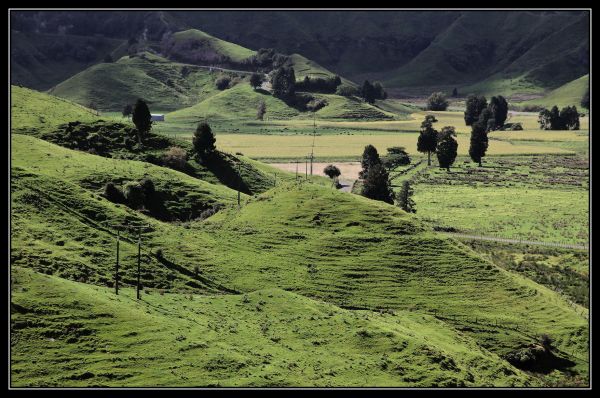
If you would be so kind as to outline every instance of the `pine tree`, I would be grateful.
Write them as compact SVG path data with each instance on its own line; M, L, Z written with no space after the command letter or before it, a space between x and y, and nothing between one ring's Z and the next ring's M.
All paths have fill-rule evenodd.
M361 163L362 169L359 174L359 178L365 178L366 175L371 167L377 164L381 165L381 160L378 153L376 148L372 145L367 145L364 150L362 156Z
M484 157L488 147L488 140L486 128L480 123L478 122L472 125L472 129L471 133L469 153L470 156L473 161L478 163L481 168L482 165L482 158Z
M142 99L138 99L133 107L132 118L137 130L138 142L141 146L143 137L150 131L152 123L151 116L149 109L146 103Z
M416 213L416 210L414 200L412 199L413 191L409 181L404 181L402 185L402 189L400 191L398 195L398 206L406 212L412 213Z
M446 126L440 131L436 152L440 168L444 168L450 171L450 167L454 162L456 158L457 154L458 143L456 140L456 133L454 127L450 126Z
M438 121L433 115L427 115L421 125L421 130L420 134L418 138L417 146L417 150L422 153L428 153L428 165L431 166L431 153L435 152L437 144L437 138L438 132L433 128L432 124Z
M479 118L482 111L487 108L487 101L484 96L468 95L466 102L466 109L464 113L464 119L467 126L469 126L476 122Z
M201 158L205 158L216 150L215 144L216 140L214 135L208 123L202 122L198 125L194 134L193 141L193 145L196 152Z
M366 197L371 199L383 201L390 204L394 204L394 196L389 179L389 175L383 166L379 163L370 166L364 178L361 194Z

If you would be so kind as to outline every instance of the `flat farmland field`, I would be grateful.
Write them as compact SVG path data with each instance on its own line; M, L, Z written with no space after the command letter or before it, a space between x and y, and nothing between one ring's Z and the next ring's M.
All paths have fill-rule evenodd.
M449 173L436 167L423 168L410 178L414 188L417 214L439 227L451 227L461 232L549 242L560 242L572 244L587 244L589 240L588 216L589 212L589 175L586 158L575 156L519 156L490 159L485 167L479 168L466 160L457 162L456 167ZM394 183L395 188L400 186L401 176Z

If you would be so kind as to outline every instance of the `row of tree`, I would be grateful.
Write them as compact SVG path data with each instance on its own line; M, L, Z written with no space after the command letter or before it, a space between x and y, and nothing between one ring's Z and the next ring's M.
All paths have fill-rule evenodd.
M580 126L579 115L577 108L574 106L568 106L559 111L556 105L549 110L544 108L539 114L538 121L542 130L579 130Z
M428 157L428 165L431 165L431 154L436 153L440 167L448 170L455 160L457 155L458 142L456 140L456 134L454 126L444 126L440 132L433 128L433 123L438 122L434 115L426 115L424 120L421 125L420 134L417 143L417 150L422 153L427 153Z

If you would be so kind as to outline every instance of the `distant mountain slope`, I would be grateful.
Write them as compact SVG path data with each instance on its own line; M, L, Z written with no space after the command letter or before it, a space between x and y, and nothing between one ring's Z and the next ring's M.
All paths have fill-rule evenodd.
M11 31L11 54L10 58L11 78L11 83L41 90L47 90L55 84L68 78L88 67L101 61L125 41L98 36L84 36L57 34L37 34Z
M488 82L479 88L508 87L510 80L521 79L527 91L540 92L557 87L589 72L589 13L584 11L298 11L215 11L99 12L23 12L11 12L11 21L16 29L32 34L37 30L43 33L99 34L120 39L135 37L158 42L172 33L194 28L220 39L253 49L271 47L284 54L300 54L335 73L358 82L366 78L383 80L388 87L470 86L483 81Z

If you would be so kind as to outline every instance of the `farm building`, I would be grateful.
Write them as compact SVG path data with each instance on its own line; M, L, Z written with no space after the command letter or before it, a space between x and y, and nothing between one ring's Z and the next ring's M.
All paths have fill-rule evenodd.
M151 114L151 120L154 121L164 121L164 114Z

